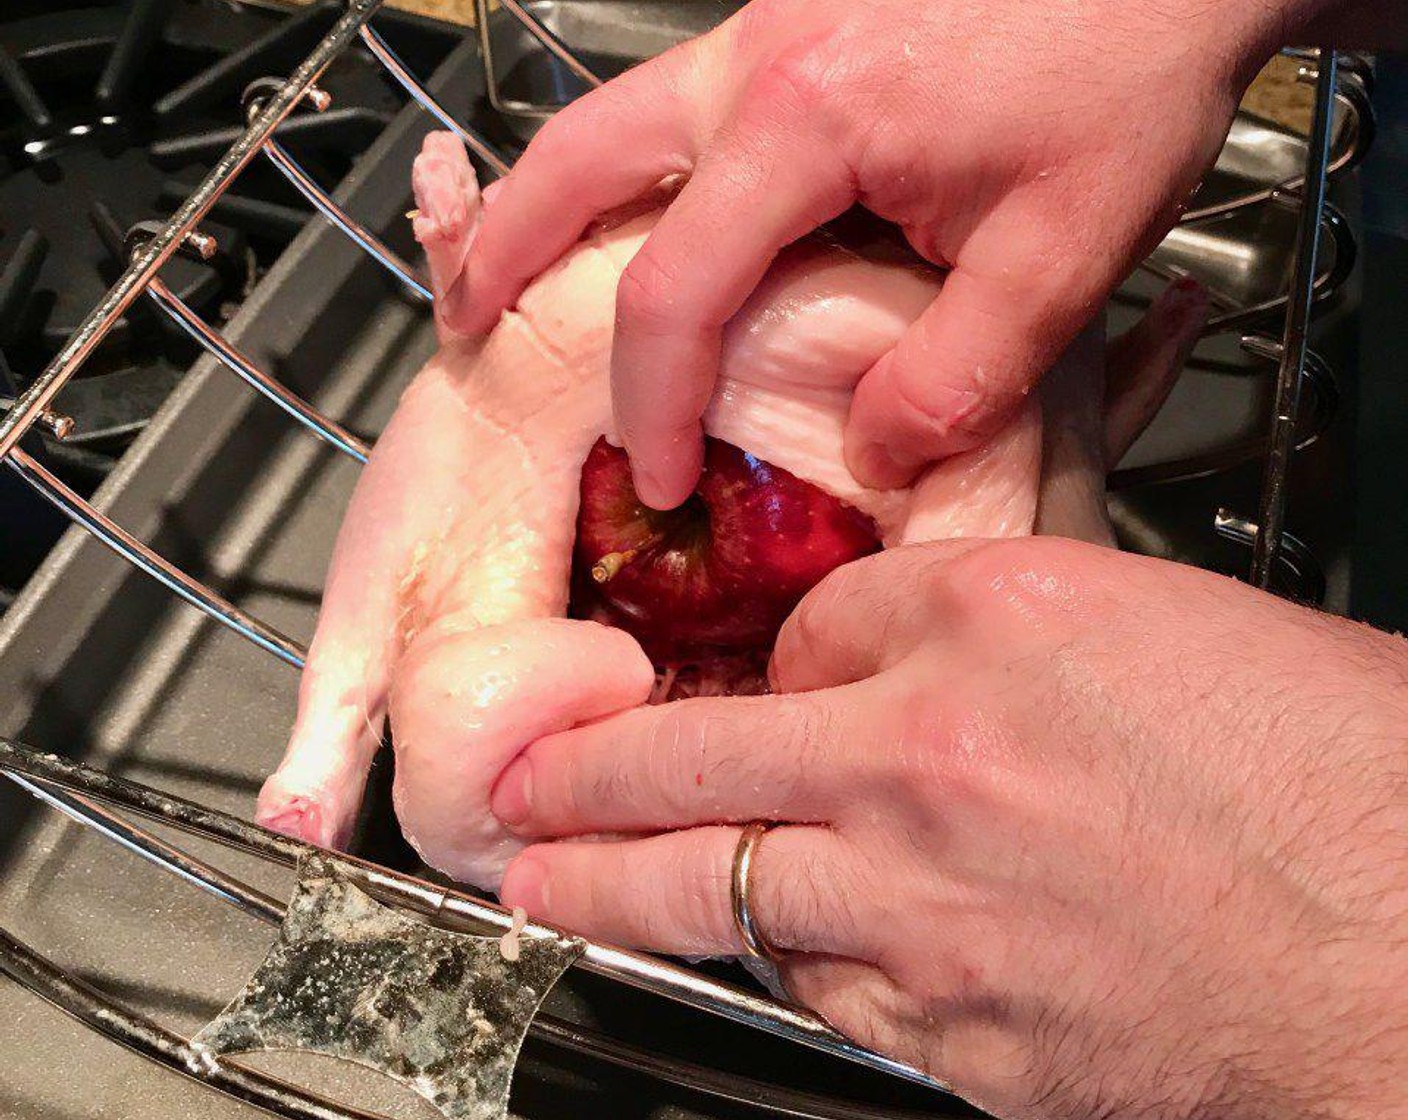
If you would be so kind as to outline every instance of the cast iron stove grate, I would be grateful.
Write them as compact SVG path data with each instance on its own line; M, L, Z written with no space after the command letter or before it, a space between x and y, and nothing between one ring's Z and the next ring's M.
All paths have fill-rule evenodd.
M7 405L26 385L20 371L43 369L128 263L122 237L130 224L180 203L240 133L229 107L249 80L291 69L331 27L337 11L323 4L295 14L215 0L134 0L120 4L10 2L0 20L0 399ZM64 394L65 415L72 420L63 440L35 438L30 450L62 479L86 496L150 419L200 351L195 343L156 308L139 303L116 322ZM182 256L163 271L164 280L184 303L212 324L224 323L311 216L314 210L275 169L257 166L217 200L203 229L220 248L209 260ZM321 78L337 108L284 123L278 135L310 173L326 183L343 180L356 157L403 106L395 83L366 49L344 53ZM7 478L0 486L0 507L18 537L0 560L1 610L63 529ZM383 20L410 65L429 73L460 38L451 27L391 13Z

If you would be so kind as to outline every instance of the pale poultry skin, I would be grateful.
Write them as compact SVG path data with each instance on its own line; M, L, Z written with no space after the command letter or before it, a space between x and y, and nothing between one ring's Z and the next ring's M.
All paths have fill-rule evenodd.
M407 389L357 486L335 548L287 754L259 795L260 822L330 848L346 842L388 714L397 757L393 798L403 833L428 864L459 880L492 890L525 840L511 836L489 812L493 783L515 756L541 736L648 702L657 670L625 631L566 617L581 466L598 437L613 438L609 377L616 288L622 271L652 229L659 211L642 213L588 236L532 284L485 338L467 338L454 330L461 270L483 203L462 145L447 132L429 135L415 166L416 234L428 255L442 346ZM881 492L860 487L845 465L841 432L856 382L895 342L939 290L941 274L903 259L871 259L824 238L809 238L785 250L724 334L722 376L705 413L705 431L810 482L871 516L885 546L962 536L1017 536L1034 531L1043 458L1041 410L1035 399L993 445L934 465L907 489ZM1084 535L1104 532L1102 482L1094 488L1102 512L1085 511Z

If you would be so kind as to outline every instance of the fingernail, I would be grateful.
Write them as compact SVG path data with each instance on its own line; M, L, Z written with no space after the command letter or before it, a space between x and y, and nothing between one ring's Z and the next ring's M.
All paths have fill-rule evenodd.
M632 459L631 466L633 483L637 496L643 504L653 509L665 511L673 509L681 504L688 494L677 496L673 490L667 486L661 477L654 472L640 466Z
M1182 305L1196 305L1207 298L1207 291L1198 280L1191 276L1184 275L1177 280L1170 286L1170 293L1177 302Z
M498 179L483 188L481 195L482 204L486 209L492 205L502 189L506 179Z
M882 442L873 442L860 448L854 456L853 471L859 481L868 486L879 488L889 488L902 485L908 481L909 472Z
M525 758L519 756L502 774L491 797L491 809L497 819L511 828L524 822L529 817L533 788L532 764Z
M546 865L531 856L520 855L508 866L500 891L500 900L503 905L511 907L520 906L531 915L541 917L549 913L550 898L549 877Z
M323 816L320 805L310 797L296 796L271 809L256 809L255 818L256 823L281 834L322 846L331 847L333 838L330 828L325 830Z

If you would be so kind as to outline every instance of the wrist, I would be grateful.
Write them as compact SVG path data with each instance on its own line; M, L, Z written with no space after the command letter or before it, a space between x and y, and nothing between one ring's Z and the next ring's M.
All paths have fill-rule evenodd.
M1264 4L1239 4L1234 0L1228 8L1247 9L1241 13L1250 23L1248 42L1253 44L1263 59L1285 46L1321 46L1351 49L1401 49L1408 45L1408 0L1277 0Z
M1240 96L1270 59L1285 46L1315 45L1309 30L1336 16L1346 5L1345 0L1266 0L1252 4L1244 0L1221 0L1214 9L1200 13L1195 26L1197 43L1209 59L1220 61L1222 71L1235 96ZM1395 5L1408 0L1390 0Z
M1245 33L1247 46L1248 83L1269 59L1284 47L1312 45L1307 38L1308 29L1346 7L1344 0L1273 0L1269 3L1239 4L1233 0L1233 5L1243 9L1242 15L1248 24Z

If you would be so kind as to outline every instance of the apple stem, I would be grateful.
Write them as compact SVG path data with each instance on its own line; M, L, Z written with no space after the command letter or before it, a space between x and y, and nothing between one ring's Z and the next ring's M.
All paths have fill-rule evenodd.
M594 581L599 584L607 583L613 578L628 564L637 556L637 550L633 549L624 551L612 552L600 558L592 567L591 574Z

